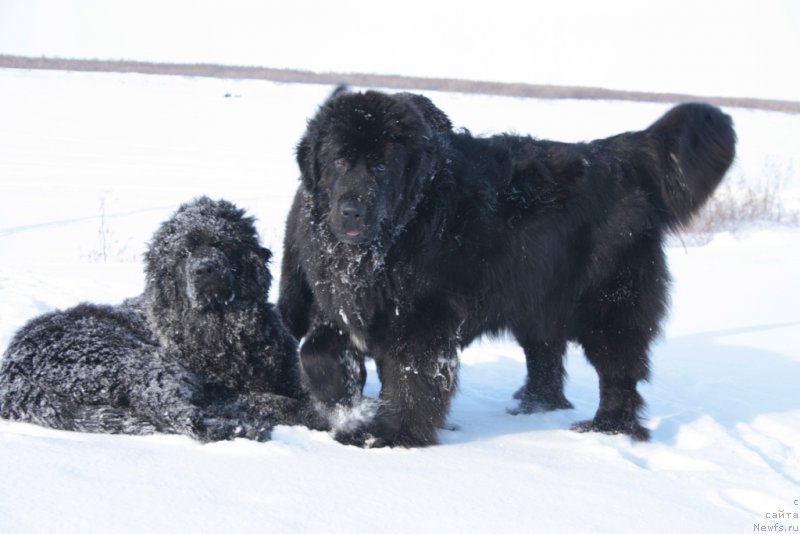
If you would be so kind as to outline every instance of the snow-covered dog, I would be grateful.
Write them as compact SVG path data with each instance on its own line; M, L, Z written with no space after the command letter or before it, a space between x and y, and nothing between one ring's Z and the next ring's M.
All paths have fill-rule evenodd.
M266 301L272 278L266 265L272 253L260 245L252 220L231 203L203 197L184 205L156 231L146 254L146 285L144 294L113 307L85 303L67 310L50 313L30 321L15 335L0 364L0 417L61 429L92 432L142 434L157 432L185 434L205 442L241 436L264 441L274 424L304 424L315 427L323 426L301 385L296 343L283 324L274 306Z

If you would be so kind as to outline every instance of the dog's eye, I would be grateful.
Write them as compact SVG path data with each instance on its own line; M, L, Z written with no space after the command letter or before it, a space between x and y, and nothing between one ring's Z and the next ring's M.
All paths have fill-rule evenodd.
M346 171L348 167L348 163L346 159L344 158L339 158L334 161L334 165L337 170L337 171L342 172Z
M382 174L386 172L387 171L387 167L385 164L381 163L377 163L373 168L374 172L378 174Z

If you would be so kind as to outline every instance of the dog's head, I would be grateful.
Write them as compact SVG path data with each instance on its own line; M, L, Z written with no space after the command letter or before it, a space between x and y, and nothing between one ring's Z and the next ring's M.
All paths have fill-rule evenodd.
M265 301L271 284L271 277L268 267L271 252L259 244L252 218L245 216L244 212L225 200L214 201L204 196L192 202L182 205L171 219L162 224L152 239L145 257L146 291L156 297L159 306L180 307L197 311L223 311L231 307L246 306Z
M371 91L360 93L337 91L320 109L309 125L297 148L297 157L302 175L302 183L326 219L332 234L342 243L357 244L373 242L385 231L393 232L404 225L427 182L433 178L443 136L451 127L449 119L425 97L403 93L392 95Z

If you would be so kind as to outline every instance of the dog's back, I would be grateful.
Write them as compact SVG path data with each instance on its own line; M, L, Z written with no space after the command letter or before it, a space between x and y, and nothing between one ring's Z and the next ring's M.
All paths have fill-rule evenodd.
M145 359L157 357L157 347L150 338L142 316L125 306L111 307L84 303L68 310L52 312L32 320L14 336L0 364L0 416L9 419L23 421L66 430L146 434L158 429L130 410L129 388L135 387L131 379L121 376L127 373L134 373L143 366Z

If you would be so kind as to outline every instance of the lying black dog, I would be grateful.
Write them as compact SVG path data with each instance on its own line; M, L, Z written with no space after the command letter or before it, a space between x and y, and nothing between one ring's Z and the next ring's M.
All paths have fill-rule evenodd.
M565 348L570 339L581 344L600 377L600 404L594 419L574 425L575 430L626 434L643 441L649 434L639 421L643 402L635 387L649 376L648 352L666 310L669 279L662 244L666 232L687 222L714 190L733 161L736 138L730 117L708 104L686 104L675 107L649 128L583 144L567 144L508 135L480 138L452 130L447 116L423 96L403 94L337 92L309 123L296 153L303 176L287 224L279 306L295 337L306 335L300 357L316 397L329 404L352 402L364 381L362 355L374 356L382 383L379 408L373 420L354 432L339 433L342 442L415 446L436 443L436 429L443 425L456 384L457 350L484 333L512 332L526 353L528 378L518 395L521 413L572 407L563 394Z
M304 424L322 428L321 418L313 411L308 394L301 386L295 341L285 328L274 306L266 302L271 279L267 264L271 253L260 245L251 219L229 202L201 198L183 207L155 233L146 256L146 287L143 295L117 306L83 304L33 319L15 335L0 365L0 417L69 430L110 433L144 434L157 432L185 434L204 441L242 437L265 440L274 424Z

